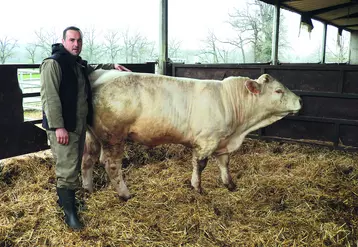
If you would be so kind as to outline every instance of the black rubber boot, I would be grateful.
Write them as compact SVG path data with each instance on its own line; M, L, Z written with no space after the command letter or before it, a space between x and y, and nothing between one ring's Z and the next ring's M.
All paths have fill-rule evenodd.
M67 225L71 228L75 230L79 230L83 228L83 224L79 221L77 214L77 210L75 204L75 191L73 190L68 189L64 188L57 188L57 192L59 199L59 203L63 208L65 215L65 221Z

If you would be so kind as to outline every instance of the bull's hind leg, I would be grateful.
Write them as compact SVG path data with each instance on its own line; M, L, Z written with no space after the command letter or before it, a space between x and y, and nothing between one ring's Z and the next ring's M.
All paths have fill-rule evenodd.
M229 156L228 154L224 154L222 155L217 155L216 157L218 161L218 165L220 169L221 177L223 184L231 191L235 190L236 186L233 182L230 174L228 164L229 166Z
M82 171L82 187L90 192L93 192L93 173L94 165L99 162L100 152L100 143L98 142L90 131L86 131L86 137L83 156L82 159L81 169Z
M116 190L120 198L127 200L131 198L129 191L124 181L123 175L122 164L122 160L124 147L124 143L114 145L106 146L102 146L102 151L100 159L101 163L105 165L105 169L109 177L112 184Z

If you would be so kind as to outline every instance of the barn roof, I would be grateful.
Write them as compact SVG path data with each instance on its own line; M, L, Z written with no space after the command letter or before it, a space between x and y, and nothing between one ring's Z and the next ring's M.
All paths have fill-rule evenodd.
M300 14L304 19L308 19L312 18L337 27L342 30L353 31L358 31L358 0L260 0L270 4L280 3L281 8L293 11Z

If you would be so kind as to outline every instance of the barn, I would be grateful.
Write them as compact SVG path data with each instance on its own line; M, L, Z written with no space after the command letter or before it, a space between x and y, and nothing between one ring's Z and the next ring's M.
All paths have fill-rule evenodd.
M257 78L264 73L268 73L281 81L303 99L304 108L298 116L289 116L275 123L250 134L240 149L231 155L231 171L238 188L233 192L226 191L218 181L218 171L213 158L203 175L204 195L199 195L190 189L190 151L184 147L165 145L148 150L134 143L128 143L125 152L125 174L135 196L126 203L117 199L102 166L98 165L95 175L95 193L90 195L84 191L79 192L80 217L86 222L87 228L80 232L69 232L62 223L62 214L56 203L54 169L54 162L50 154L44 130L38 126L42 119L28 120L24 118L23 100L38 97L39 93L28 92L24 93L18 82L18 69L37 69L39 64L12 64L0 65L0 111L2 115L0 122L0 215L0 246L354 246L358 244L358 158L356 153L358 146L358 49L358 2L353 0L307 1L261 0L275 7L276 21L282 8L301 14L301 21L309 25L311 19L351 32L349 63L342 64L325 64L325 49L323 49L320 64L307 64L280 63L277 56L279 21L275 22L270 63L241 64L193 64L171 63L167 53L168 0L161 0L161 49L158 63L124 64L133 71L155 73L157 65L160 73L178 77L221 80L227 77L237 75Z

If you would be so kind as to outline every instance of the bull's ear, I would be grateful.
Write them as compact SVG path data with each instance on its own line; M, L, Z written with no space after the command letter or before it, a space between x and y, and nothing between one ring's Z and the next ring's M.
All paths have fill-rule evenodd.
M258 78L258 82L262 84L265 83L267 83L274 80L273 79L269 74L264 74L262 75Z
M246 82L245 80L245 85L249 92L254 93L252 94L257 94L261 93L261 85L256 82L257 81L251 80L247 80Z

